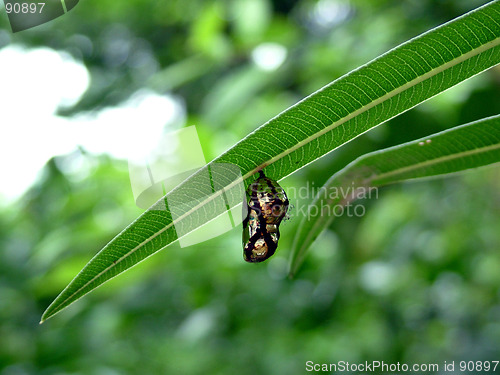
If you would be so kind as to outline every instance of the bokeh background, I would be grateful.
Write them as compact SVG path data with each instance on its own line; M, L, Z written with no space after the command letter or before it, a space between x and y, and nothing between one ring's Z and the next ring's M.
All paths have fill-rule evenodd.
M133 201L126 159L145 152L149 140L188 125L196 126L208 162L267 120L320 87L404 41L485 3L477 0L318 0L241 0L223 1L83 0L65 16L31 30L12 34L4 10L0 14L0 245L0 375L43 374L305 374L305 362L325 363L374 361L441 364L453 361L500 360L500 167L495 166L447 178L400 184L380 190L377 198L360 202L367 210L363 217L339 217L314 244L309 257L294 281L286 278L287 259L295 230L301 219L296 212L308 200L292 197L291 219L282 225L279 252L267 263L256 265L243 263L240 227L193 247L171 246L108 283L40 326L40 314L98 250L141 213ZM318 185L359 155L500 113L500 69L493 68L377 128L283 180L284 188Z

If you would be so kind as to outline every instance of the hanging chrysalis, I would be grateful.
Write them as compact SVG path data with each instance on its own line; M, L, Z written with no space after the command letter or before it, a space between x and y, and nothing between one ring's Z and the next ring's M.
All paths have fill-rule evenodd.
M261 262L269 258L275 253L280 235L279 230L279 225L287 213L289 202L284 189L275 181L266 177L262 171L260 171L260 177L251 184L247 190L247 216L243 222L243 235L244 259L248 262Z

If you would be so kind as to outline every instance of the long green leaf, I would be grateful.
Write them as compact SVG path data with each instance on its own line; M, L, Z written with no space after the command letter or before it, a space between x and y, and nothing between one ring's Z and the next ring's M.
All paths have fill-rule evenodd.
M42 315L42 322L103 283L177 240L182 235L201 226L226 211L237 199L240 185L247 185L254 174L264 168L267 176L279 180L372 128L464 80L500 62L500 4L495 1L420 36L392 50L366 65L340 78L288 109L259 128L215 160L171 191L104 247L61 293ZM207 188L207 178L220 186L211 195ZM176 202L174 214L170 202ZM238 172L229 167L237 165Z
M448 174L500 162L500 115L453 128L415 141L367 154L357 159L331 177L322 187L308 208L307 214L303 217L293 243L289 266L289 277L293 277L303 262L310 247L322 230L329 226L337 214L342 214L344 207L359 198L373 196L373 190L382 186L407 180Z

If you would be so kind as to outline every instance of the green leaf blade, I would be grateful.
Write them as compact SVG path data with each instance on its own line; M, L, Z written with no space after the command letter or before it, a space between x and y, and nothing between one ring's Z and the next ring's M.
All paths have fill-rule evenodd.
M415 141L367 154L359 158L331 177L322 188L309 207L307 215L303 218L295 237L289 264L289 276L293 277L304 260L309 248L318 236L332 221L335 217L324 214L326 207L333 207L339 204L344 205L355 200L357 193L364 193L378 187L411 179L425 178L454 173L500 162L500 115L485 119L450 129ZM321 212L321 214L312 216L310 212ZM349 194L338 195L339 190Z
M42 322L98 286L177 240L177 232L188 233L222 214L228 208L217 198L241 184L248 185L255 174L263 168L268 176L276 180L283 178L374 127L464 80L499 63L500 59L500 3L495 1L418 37L392 50L373 61L333 82L269 121L180 185L157 203L160 207L150 209L121 233L96 255L55 300L42 315ZM214 181L225 181L226 185L217 192L205 192L204 174L214 174L210 169L216 165L237 165L241 174L237 176L233 172L215 173ZM184 202L184 211L172 215L168 202L173 199L177 202Z
M112 240L95 256L89 262L85 267L59 295L57 299L49 306L42 316L41 323L83 296L109 280L145 259L167 245L170 239L176 236L174 228L168 225L173 221L168 216L166 211L157 211L149 210ZM147 246L141 246L141 242L147 240ZM167 231L161 231L167 227Z

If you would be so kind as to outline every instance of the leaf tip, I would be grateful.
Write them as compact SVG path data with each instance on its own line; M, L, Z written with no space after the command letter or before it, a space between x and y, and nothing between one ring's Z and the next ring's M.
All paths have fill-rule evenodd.
M39 325L43 324L44 322L53 316L53 314L49 312L48 313L48 309L45 311L44 311L40 319Z

